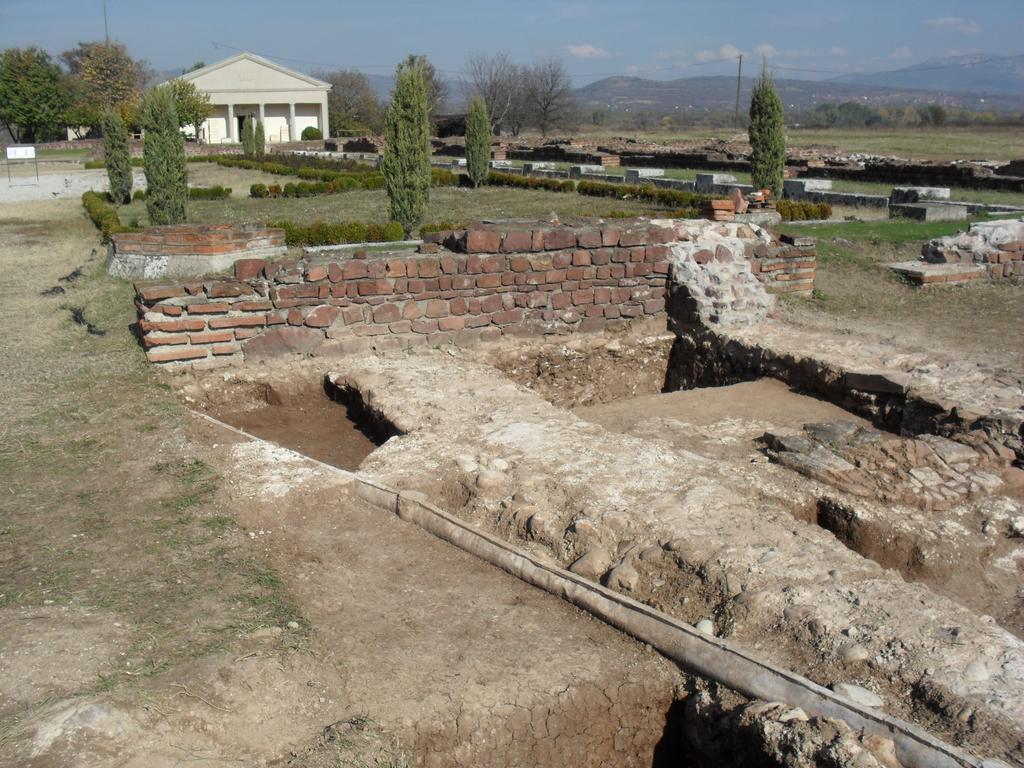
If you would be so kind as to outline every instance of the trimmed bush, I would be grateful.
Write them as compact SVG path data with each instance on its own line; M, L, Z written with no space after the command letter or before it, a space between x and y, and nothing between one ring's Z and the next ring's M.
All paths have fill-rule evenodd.
M255 133L254 122L251 116L246 116L243 121L241 141L243 153L246 158L252 158L255 154Z
M751 177L755 189L769 188L777 199L782 196L785 159L785 143L783 105L775 89L773 81L766 68L754 86L749 113L750 120L749 131L749 139L751 147Z
M140 122L145 132L143 152L147 185L146 207L150 222L155 225L178 224L186 220L188 193L184 143L171 89L158 86L147 93L140 109Z
M414 63L410 65L399 65L396 71L392 100L387 112L385 123L385 143L381 166L389 201L390 218L402 224L405 234L409 233L421 223L429 198L429 189L431 184L429 106L427 92L426 74L422 65Z
M81 199L87 214L97 228L101 231L104 241L108 241L111 235L129 229L121 224L117 211L110 203L108 197L103 194L90 191L83 193Z
M576 192L576 185L575 181L547 178L542 178L490 172L487 177L487 184L494 186L503 186L527 189L539 189L556 192Z
M316 246L368 242L386 242L402 240L404 235L402 225L397 222L389 222L385 224L353 222L330 223L319 221L304 225L284 220L269 223L269 226L284 229L288 246Z
M232 193L232 189L219 185L207 188L199 187L194 187L189 189L189 198L192 200L217 200L229 198Z
M776 202L776 209L784 221L823 220L831 218L832 214L832 208L830 204L782 199Z
M321 140L323 137L322 131L318 128L311 126L307 126L301 133L301 141L308 141Z
M661 205L672 208L693 208L709 200L708 196L682 190L669 189L646 185L617 184L608 182L586 181L580 181L577 187L578 194L600 197L612 197L621 199L632 198Z
M133 183L133 175L127 131L120 113L114 110L109 110L104 113L102 121L105 165L107 172L111 199L116 205L130 203Z
M266 184L260 183L250 185L250 197L255 198L266 198L270 196L269 190Z
M486 182L489 169L491 132L491 124L485 101L481 97L477 97L472 100L466 120L465 141L465 150L468 175L475 187L480 186Z

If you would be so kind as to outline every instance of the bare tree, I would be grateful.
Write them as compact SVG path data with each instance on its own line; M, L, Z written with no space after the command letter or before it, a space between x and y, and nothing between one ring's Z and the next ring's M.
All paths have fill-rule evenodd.
M576 116L577 107L572 88L571 78L562 61L556 58L548 58L529 68L526 89L527 101L533 122L545 137L549 129L568 125Z
M328 102L329 124L333 135L342 135L353 132L369 132L377 135L383 130L384 112L365 74L352 70L315 73L317 78L329 83L334 87L328 92Z
M510 61L506 53L500 52L492 55L482 53L474 55L467 61L466 68L468 79L465 85L470 95L478 96L484 100L491 122L493 133L500 133L503 128L509 128L516 134L523 124L522 108L524 101L524 81L522 68Z

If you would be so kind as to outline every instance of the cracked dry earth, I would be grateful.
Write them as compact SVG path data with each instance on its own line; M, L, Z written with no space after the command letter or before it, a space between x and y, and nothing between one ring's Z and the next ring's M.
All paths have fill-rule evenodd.
M342 389L357 393L368 407L401 432L363 461L360 471L395 487L423 492L435 503L554 562L647 602L687 621L712 620L716 632L768 659L825 685L852 683L878 693L886 711L916 723L980 755L1024 762L1024 642L946 585L914 582L849 548L817 523L817 506L832 489L765 460L751 443L768 428L794 426L768 416L763 423L733 425L735 434L710 429L717 440L701 440L700 429L671 419L601 427L599 414L575 414L551 404L489 366L450 353L348 357L329 378ZM1014 563L1013 541L1000 550Z

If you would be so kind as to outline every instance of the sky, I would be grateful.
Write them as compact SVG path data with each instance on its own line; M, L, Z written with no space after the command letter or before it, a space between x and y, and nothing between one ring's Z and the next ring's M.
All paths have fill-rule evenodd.
M644 0L544 2L517 0L495 3L466 0L378 0L374 1L284 0L106 0L110 37L126 44L132 54L158 71L180 69L200 60L208 64L246 49L302 71L353 68L371 74L388 74L407 53L425 54L449 78L458 79L470 54L503 51L524 64L549 56L563 59L578 86L609 75L634 75L656 79L736 73L736 57L743 53L745 72L756 72L764 56L777 76L822 79L850 72L891 70L936 57L977 53L994 56L1024 54L1024 3L1020 0L883 0L814 0L713 0ZM104 38L103 0L0 0L0 48L36 45L56 55L80 42Z

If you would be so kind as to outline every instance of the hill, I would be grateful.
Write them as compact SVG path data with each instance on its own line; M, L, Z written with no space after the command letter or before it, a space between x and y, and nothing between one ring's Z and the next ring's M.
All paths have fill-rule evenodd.
M851 74L835 78L830 82L853 83L866 85L963 92L1014 95L1020 100L1024 91L1024 55L1008 57L993 57L989 54L935 58L910 66L886 72L865 74Z
M575 90L580 103L589 109L604 108L616 111L648 111L666 114L678 109L713 112L726 111L735 108L736 78L727 76L698 77L659 81L642 78L617 76L602 79ZM914 105L935 104L972 109L1024 110L1024 99L1020 96L982 94L951 89L931 90L899 86L793 79L776 79L776 87L786 109L809 109L820 103L854 101L869 105ZM741 87L740 105L748 105L755 78L744 78Z

